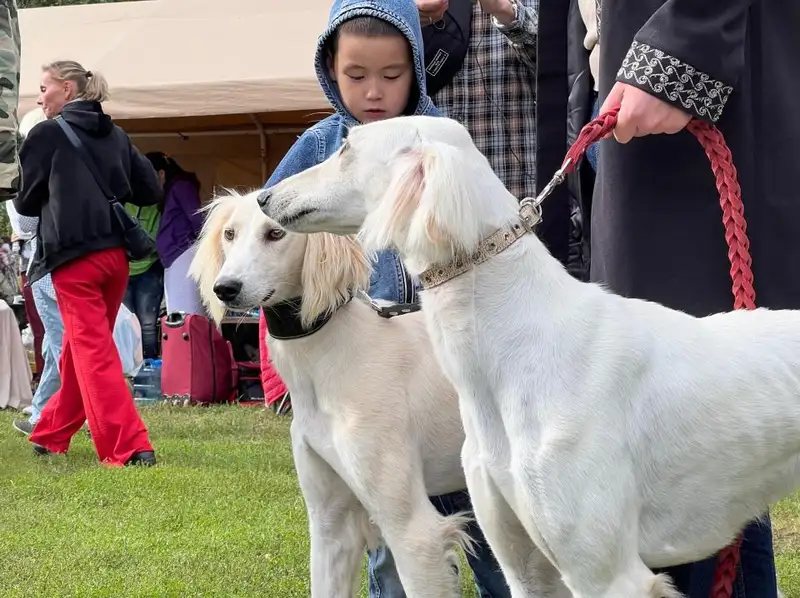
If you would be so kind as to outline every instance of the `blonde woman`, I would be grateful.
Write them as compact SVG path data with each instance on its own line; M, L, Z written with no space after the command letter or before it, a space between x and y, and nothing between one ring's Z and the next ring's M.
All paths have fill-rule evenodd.
M32 129L20 150L23 175L22 193L13 202L20 215L39 218L38 243L29 276L33 283L50 273L65 329L60 368L62 385L44 408L30 438L38 455L67 452L71 439L87 419L98 456L105 465L155 465L155 456L146 430L124 380L122 365L111 334L128 282L128 263L122 231L115 224L110 203L86 162L55 118L60 117L79 139L103 182L120 201L152 206L162 198L161 186L149 161L132 145L129 138L103 111L101 103L107 98L107 83L100 73L93 73L74 61L58 61L43 67L38 103L48 119Z

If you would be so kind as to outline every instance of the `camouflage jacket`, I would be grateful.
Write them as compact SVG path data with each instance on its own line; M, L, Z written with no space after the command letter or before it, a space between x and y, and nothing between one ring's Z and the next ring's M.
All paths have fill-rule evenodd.
M19 192L20 180L20 172L18 152L21 141L18 131L18 122L17 113L19 96L21 44L16 0L0 0L0 202L11 199Z

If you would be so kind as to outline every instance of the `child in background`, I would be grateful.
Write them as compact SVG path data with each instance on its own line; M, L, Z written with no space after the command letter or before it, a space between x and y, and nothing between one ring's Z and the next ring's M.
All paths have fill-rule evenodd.
M351 126L406 115L440 115L427 95L422 50L422 35L418 9L413 0L336 0L331 9L328 27L319 38L315 61L315 68L321 87L335 110L334 114L308 129L295 143L273 173L265 187L270 187L288 177L320 163L340 149ZM416 301L416 289L396 254L383 252L376 257L371 278L370 295L374 299L397 303ZM476 524L468 530L476 542L475 556L470 555L469 562L476 574L481 597L496 598L509 596L505 580ZM372 571L370 578L370 595L385 598L400 598L405 596L396 573L384 567ZM453 503L448 496L432 498L433 503L443 515L453 514ZM266 345L262 340L262 368L271 370Z

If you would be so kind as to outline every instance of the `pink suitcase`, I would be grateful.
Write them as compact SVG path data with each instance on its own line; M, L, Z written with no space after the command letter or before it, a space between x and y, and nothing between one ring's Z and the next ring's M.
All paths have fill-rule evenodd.
M235 401L238 382L238 372L231 345L211 321L200 315L187 315L177 311L164 316L161 323L162 345L162 370L161 375L162 397L177 404L198 404L231 403Z

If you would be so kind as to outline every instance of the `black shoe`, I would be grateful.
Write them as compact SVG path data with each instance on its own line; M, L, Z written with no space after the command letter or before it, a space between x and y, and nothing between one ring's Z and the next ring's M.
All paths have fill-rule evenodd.
M124 464L127 466L134 466L151 467L156 465L156 459L153 451L141 451L133 454L129 460Z
M34 425L28 420L13 420L12 425L13 428L26 436L30 436L33 430Z
M37 444L33 444L33 452L38 456L47 456L51 454L51 451L42 446Z

